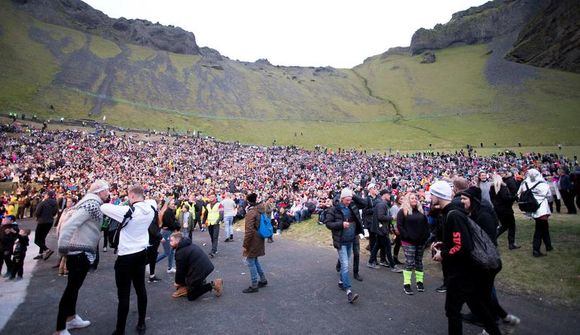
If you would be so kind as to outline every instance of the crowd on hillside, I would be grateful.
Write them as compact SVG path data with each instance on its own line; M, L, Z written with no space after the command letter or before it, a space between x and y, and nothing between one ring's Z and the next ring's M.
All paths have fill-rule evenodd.
M22 277L22 271L14 273L13 245L21 240L28 245L28 231L18 231L15 220L35 216L37 223L35 242L41 250L35 259L47 259L53 254L44 241L49 231L79 200L89 217L99 221L104 233L104 252L110 240L111 224L122 224L124 217L117 205L138 203L147 198L159 212L159 240L152 242L151 231L144 247L131 242L135 252L120 248L119 260L145 257L150 267L149 282L156 282L155 264L163 258L168 260L168 273L181 272L174 265L175 253L183 244L193 253L190 241L192 229L209 230L212 245L209 257L216 257L220 221L225 224L226 243L234 239L232 225L235 218L242 219L251 209L252 227L259 228L262 212L272 219L278 234L285 228L318 214L319 222L330 229L340 258L336 268L340 275L339 287L347 292L348 302L353 303L359 296L352 292L348 272L350 255L354 254L354 279L363 280L358 273L360 246L359 238L369 238L369 268L385 267L404 274L404 293L414 294L410 283L414 272L417 291L423 292L423 250L433 245L434 260L446 259L459 249L445 249L447 243L457 243L455 235L447 241L444 226L447 215L441 216L442 208L458 207L480 224L493 241L507 230L509 249L516 249L513 203L526 187L542 182L534 193L541 206L528 213L536 222L533 256L541 257L540 246L543 240L547 251L552 250L547 219L553 210L560 212L562 202L569 214L575 214L580 204L580 168L577 161L555 154L526 153L517 155L507 152L489 157L480 156L473 150L444 153L386 154L316 148L312 151L293 147L264 147L222 142L214 139L184 136L150 138L143 136L73 130L53 131L31 129L21 134L1 132L0 139L4 144L0 153L0 181L12 187L2 194L3 227L0 231L1 248L11 247L2 257L11 270L7 277ZM476 317L495 333L490 317L481 314L488 309L510 326L515 326L520 320L502 310L494 295L493 306L470 306ZM253 284L243 293L255 293L267 283L258 261L265 251L258 244L256 256L247 256ZM213 290L221 294L221 280L194 288L179 285L173 297L192 296ZM454 309L476 292L487 292L480 299L491 296L495 274L470 291L457 294ZM76 315L61 315L59 310L58 332L70 323L80 328L90 325ZM129 304L125 290L131 283L118 283L120 304ZM444 293L454 278L447 278L438 290ZM91 265L99 255L84 249ZM132 273L130 261L125 269L133 279L144 275ZM151 221L148 205L142 205L146 214L142 221ZM398 262L399 248L404 250L405 263ZM71 300L68 285L61 302ZM59 261L59 273L66 274L67 268ZM68 264L80 254L69 253ZM163 255L156 256L162 239ZM89 207L87 196L96 204ZM124 330L124 320L117 327Z

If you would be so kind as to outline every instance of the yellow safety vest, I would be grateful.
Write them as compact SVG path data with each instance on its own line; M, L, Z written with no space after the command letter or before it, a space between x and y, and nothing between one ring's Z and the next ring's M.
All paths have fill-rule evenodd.
M207 204L206 206L207 214L207 219L206 224L209 226L218 223L219 217L219 207L220 203L216 202L213 207L212 209L211 204Z

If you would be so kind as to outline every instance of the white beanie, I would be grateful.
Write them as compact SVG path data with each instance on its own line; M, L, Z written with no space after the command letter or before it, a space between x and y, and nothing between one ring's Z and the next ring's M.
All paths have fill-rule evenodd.
M452 199L452 191L451 187L448 182L442 181L438 181L431 185L430 190L431 195L441 199L444 200L451 201Z
M88 193L92 193L95 194L105 190L108 190L109 188L109 184L105 181L101 179L99 179L94 182L91 185L88 191Z
M348 188L343 188L340 194L340 198L351 197L353 196L353 192Z
M369 190L369 192L372 188L376 188L376 184L372 183L370 183L369 185L368 183L367 190Z

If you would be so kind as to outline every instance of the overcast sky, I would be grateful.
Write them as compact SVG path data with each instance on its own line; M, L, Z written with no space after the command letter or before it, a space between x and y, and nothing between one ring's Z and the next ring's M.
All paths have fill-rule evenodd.
M214 48L227 57L244 61L254 61L260 58L267 58L273 65L330 66L341 68L350 68L363 62L365 58L379 54L394 46L409 46L412 34L419 28L432 28L435 24L448 22L453 13L488 2L480 0L297 0L289 1L261 0L83 0L93 7L114 18L139 18L167 25L175 25L194 33L198 45Z

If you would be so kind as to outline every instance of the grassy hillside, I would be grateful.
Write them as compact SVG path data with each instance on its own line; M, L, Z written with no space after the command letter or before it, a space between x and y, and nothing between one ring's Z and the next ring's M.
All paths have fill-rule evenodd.
M163 130L170 127L180 130L200 130L215 137L248 143L271 144L275 138L279 144L291 144L308 147L320 144L325 146L386 151L390 149L426 149L430 143L434 149L453 149L483 142L488 146L495 142L498 147L514 146L519 142L527 146L579 145L577 116L580 105L580 75L539 69L534 76L515 86L491 86L485 76L491 57L486 45L479 45L444 49L436 52L437 60L435 64L420 64L421 57L402 56L374 57L353 69L283 67L178 54L114 42L67 28L41 22L18 10L7 0L0 0L0 113L17 112L51 118L107 118L107 122L125 127Z

